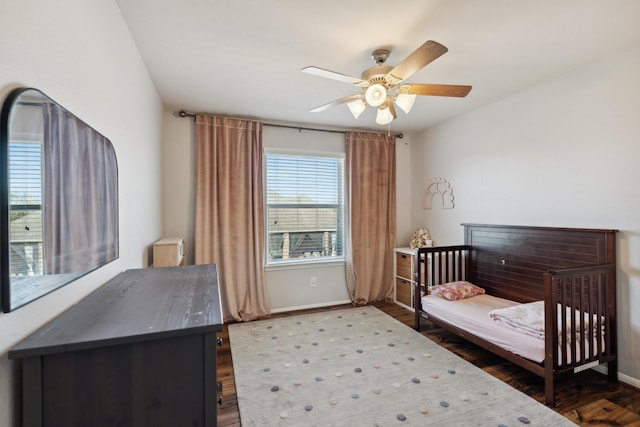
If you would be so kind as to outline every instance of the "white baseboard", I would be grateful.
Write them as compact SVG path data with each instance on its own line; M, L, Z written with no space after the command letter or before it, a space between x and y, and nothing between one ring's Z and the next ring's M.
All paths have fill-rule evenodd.
M617 376L619 381L625 383L634 387L640 389L640 380L618 372ZM606 365L601 365L591 368L594 370L602 374L607 375L608 371L608 367Z
M350 300L341 300L343 301L338 301L314 304L298 306L280 308L272 309L271 312L273 313L277 313L293 311L300 310L315 308L323 307L327 307L337 305L350 304L353 302Z
M618 378L620 381L639 389L640 389L640 379L638 379L619 373L618 374Z

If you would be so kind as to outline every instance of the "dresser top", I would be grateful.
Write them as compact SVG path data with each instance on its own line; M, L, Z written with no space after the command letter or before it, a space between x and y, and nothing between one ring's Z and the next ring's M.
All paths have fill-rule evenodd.
M222 317L216 265L210 265L136 269L128 270L118 275L24 340L9 352L9 358L21 358L69 351L73 351L203 332L222 330Z

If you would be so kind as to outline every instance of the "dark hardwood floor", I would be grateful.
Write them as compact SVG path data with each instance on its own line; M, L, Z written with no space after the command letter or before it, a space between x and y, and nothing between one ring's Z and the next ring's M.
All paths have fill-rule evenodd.
M556 411L582 426L611 426L640 427L640 391L623 383L612 384L607 381L606 377L592 370L587 370L580 373L558 380ZM540 402L544 402L544 387L542 379L517 366L478 347L440 328L431 326L425 321L421 333L430 339ZM237 402L231 353L227 325L219 336L223 338L225 344L218 350L217 369L218 380L223 383L223 403L218 409L218 426L241 426ZM373 305L407 325L413 328L413 313L398 305L391 303L374 303ZM283 317L301 314L347 308L351 305L341 305L332 307L276 314L271 317Z

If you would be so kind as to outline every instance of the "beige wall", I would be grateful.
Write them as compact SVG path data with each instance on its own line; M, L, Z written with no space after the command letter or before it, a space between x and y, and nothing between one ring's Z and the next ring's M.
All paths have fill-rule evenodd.
M161 168L162 108L161 103L115 3L109 1L63 0L52 2L30 0L12 1L0 0L0 100L4 100L12 88L25 86L38 88L89 124L112 141L118 158L119 180L120 258L108 265L59 290L8 314L0 314L0 426L14 426L19 424L19 387L15 379L15 364L7 358L7 351L21 340L123 270L146 265L148 257L148 245L161 235Z
M193 252L195 213L195 172L193 168L195 164L194 155L194 120L190 118L182 118L171 112L165 112L163 116L163 176L162 180L163 198L163 228L165 237L184 237L186 246L187 254L186 260L187 264L193 264Z
M640 46L515 95L435 127L415 137L412 149L413 203L413 224L428 226L437 244L457 244L463 242L462 222L526 225L604 228L618 229L618 283L619 371L623 380L640 387L640 246L640 169L637 164L640 156ZM423 210L421 206L423 186L433 177L443 177L451 183L455 198L455 208Z
M396 234L396 242L398 247L408 247L412 235L418 227L414 227L412 220L412 189L413 185L411 173L412 161L411 163L412 139L410 135L404 135L403 139L396 139L396 205L397 203L396 216L397 227Z

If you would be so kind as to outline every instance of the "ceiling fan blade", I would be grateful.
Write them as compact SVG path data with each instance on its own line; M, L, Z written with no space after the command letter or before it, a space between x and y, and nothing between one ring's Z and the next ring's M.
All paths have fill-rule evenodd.
M359 78L354 77L324 69L313 66L309 66L301 69L301 71L308 74L340 81L351 84L358 85L364 84L365 82Z
M446 47L434 41L427 41L392 69L385 78L389 84L397 84L406 79L448 51Z
M358 94L354 94L331 102L309 110L311 112L318 112L323 111L337 105L350 102L355 100L362 99L363 95L362 92Z
M464 97L469 93L473 86L461 85L429 84L408 84L400 86L399 91L408 90L408 94L437 96L458 97Z

